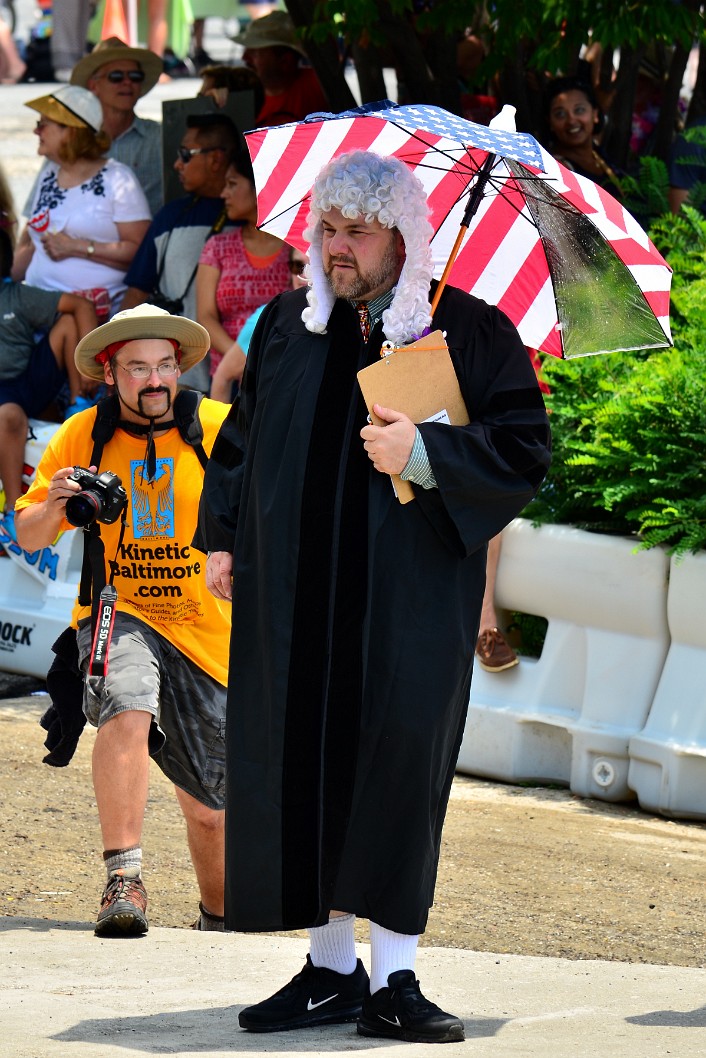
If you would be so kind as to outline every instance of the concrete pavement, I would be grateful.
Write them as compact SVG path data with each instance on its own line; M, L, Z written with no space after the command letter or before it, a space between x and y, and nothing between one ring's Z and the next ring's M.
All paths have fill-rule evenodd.
M297 938L202 934L187 930L153 929L142 939L98 940L88 924L0 917L0 949L4 970L0 983L0 1053L6 1058L109 1058L168 1054L180 1057L227 1058L237 1053L268 1054L294 1052L302 1057L392 1048L410 1058L422 1058L430 1046L362 1038L351 1024L275 1034L251 1034L238 1029L237 1014L243 1006L269 995L302 967L307 941ZM554 1056L589 1058L608 1053L621 1058L702 1058L706 1048L706 975L701 970L603 962L575 962L426 947L418 953L417 972L426 994L465 1020L466 1043L445 1045L443 1055L473 1054L474 1058L520 1058ZM369 966L368 946L359 945L359 954Z

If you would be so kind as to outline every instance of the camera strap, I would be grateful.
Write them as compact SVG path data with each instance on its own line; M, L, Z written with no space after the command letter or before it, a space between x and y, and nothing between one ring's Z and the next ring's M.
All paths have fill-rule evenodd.
M113 584L106 584L100 592L97 620L95 626L88 672L95 676L106 676L108 669L108 660L110 641L112 635L117 599L117 592Z
M105 576L105 550L97 523L93 522L88 528L89 532L84 551L84 567L87 554L92 576L92 609L91 622L93 637L91 654L88 671L89 675L102 676L107 675L110 643L115 617L118 594L113 582L114 573L112 571L107 582ZM126 507L121 513L121 528L116 553L116 559L122 545L126 528Z

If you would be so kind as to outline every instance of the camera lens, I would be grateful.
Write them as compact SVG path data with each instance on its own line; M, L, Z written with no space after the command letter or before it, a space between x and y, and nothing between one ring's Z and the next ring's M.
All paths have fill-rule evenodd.
M66 503L65 511L67 520L76 527L83 527L89 524L99 516L102 508L101 498L91 491L84 491L69 498Z

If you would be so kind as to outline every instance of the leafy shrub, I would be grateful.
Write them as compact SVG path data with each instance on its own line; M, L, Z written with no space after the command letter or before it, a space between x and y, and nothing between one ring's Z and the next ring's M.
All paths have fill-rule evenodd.
M544 372L552 393L548 396L554 442L554 464L536 500L524 512L536 522L561 522L596 531L638 535L642 548L665 544L670 552L682 553L706 548L706 491L702 469L706 443L706 217L688 207L677 216L664 216L653 223L650 234L674 269L671 312L674 349L648 353L612 354L569 361L544 359Z
M639 158L637 175L623 175L619 181L622 192L622 201L626 208L645 226L651 219L661 216L669 209L668 202L669 179L667 167L663 161L653 156L648 155Z

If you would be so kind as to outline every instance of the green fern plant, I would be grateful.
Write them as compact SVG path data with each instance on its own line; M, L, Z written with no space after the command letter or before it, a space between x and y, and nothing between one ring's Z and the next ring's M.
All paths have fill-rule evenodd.
M669 179L667 166L661 159L650 155L639 158L637 175L623 175L620 180L623 205L644 223L665 213L668 209L668 201Z

